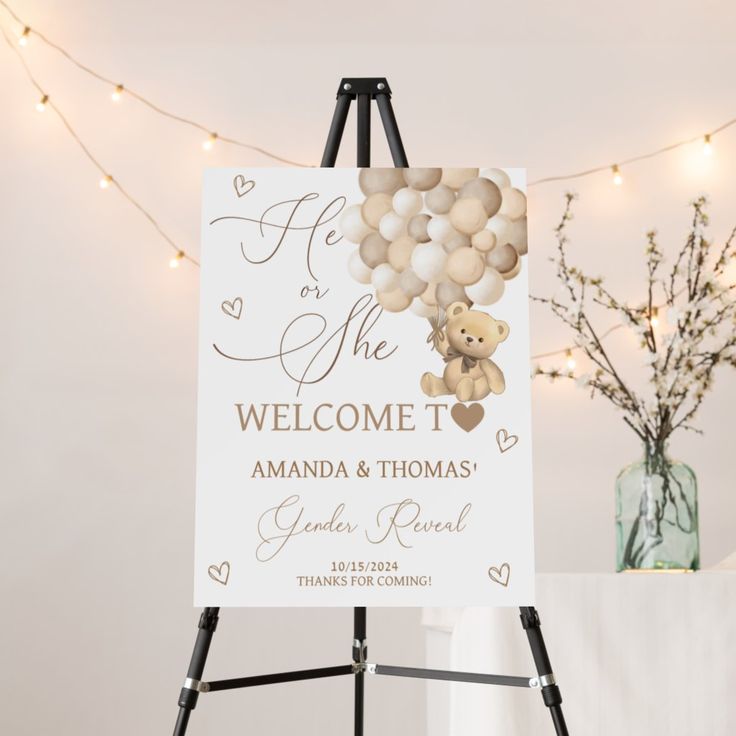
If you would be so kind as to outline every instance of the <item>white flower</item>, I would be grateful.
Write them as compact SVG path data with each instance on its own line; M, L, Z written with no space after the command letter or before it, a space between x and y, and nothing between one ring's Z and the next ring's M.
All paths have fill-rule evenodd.
M586 373L587 374L582 374L577 377L576 382L577 387L582 388L586 388L589 386L591 378L590 374Z

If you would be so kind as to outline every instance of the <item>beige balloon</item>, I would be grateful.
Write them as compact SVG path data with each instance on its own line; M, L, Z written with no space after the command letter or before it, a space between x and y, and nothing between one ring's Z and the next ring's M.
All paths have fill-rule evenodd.
M359 186L364 195L369 196L375 193L380 192L386 193L392 195L399 189L405 186L405 182L402 169L398 168L366 168L360 170L359 177Z
M465 286L476 283L483 275L486 265L482 256L476 249L465 247L467 248L459 248L450 254L447 261L446 268L448 276L456 283Z
M399 288L389 292L378 292L376 297L378 302L386 311L393 312L400 312L405 310L411 303L412 299Z
M471 243L469 236L463 233L455 232L442 244L447 253L450 253L459 248L465 248L470 247Z
M360 258L369 268L373 268L387 261L389 244L379 233L372 232L363 239L360 244L359 249Z
M466 294L463 286L450 282L443 282L437 285L436 296L437 301L442 308L446 309L454 302L462 301L470 306L472 302Z
M411 218L408 223L407 228L408 235L419 243L429 242L430 237L427 231L427 226L431 218L428 214L422 213Z
M401 272L410 264L412 252L417 244L415 240L407 236L403 236L398 239L389 245L387 257L389 263L396 271Z
M501 191L502 197L502 201L499 213L508 217L513 221L523 216L526 212L527 203L525 194L516 188L509 187Z
M437 302L436 293L437 284L433 283L429 283L427 287L424 292L420 296L421 300L426 304L430 306L437 306Z
M479 251L486 253L492 250L496 244L496 236L492 231L484 229L472 235L471 240L472 246Z
M448 213L455 202L456 198L455 192L451 188L444 184L440 184L425 194L425 205L433 214L442 215Z
M515 266L510 270L506 272L502 272L501 275L504 280L510 280L516 277L520 273L522 266L522 261L519 257Z
M426 318L437 317L437 306L431 306L427 304L418 297L413 299L409 310L420 317Z
M409 168L404 170L404 178L409 186L419 191L426 191L431 189L437 185L440 181L442 176L442 169L438 168Z
M378 192L366 198L361 207L361 212L363 220L374 229L378 229L381 217L392 210L392 196L382 192Z
M450 221L454 228L460 232L471 235L479 231L484 228L488 221L488 216L484 207L480 200L473 198L463 198L456 201L450 212Z
M461 188L458 194L458 198L475 198L482 202L488 217L495 215L498 212L502 202L502 197L501 192L495 183L485 178L477 177L466 182Z
M442 172L441 182L452 189L458 190L469 180L477 177L479 173L479 168L445 168Z
M486 263L501 273L509 272L515 267L519 259L518 255L514 248L509 243L495 248L486 255Z
M528 251L528 241L527 218L528 217L524 216L512 222L511 226L507 229L507 235L508 241L520 255L525 255Z
M411 268L406 268L401 274L399 278L399 286L409 297L418 297L424 292L427 287L427 283L418 277Z

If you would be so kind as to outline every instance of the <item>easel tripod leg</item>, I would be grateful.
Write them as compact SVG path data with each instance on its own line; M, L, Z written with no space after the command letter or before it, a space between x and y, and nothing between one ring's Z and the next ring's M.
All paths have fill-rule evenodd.
M366 634L367 620L367 612L365 607L355 607L354 612L354 633L352 653L354 663L365 663L367 654ZM361 670L355 673L355 701L354 732L355 736L363 736L364 722L365 672Z
M544 704L549 710L557 736L569 736L569 734L561 708L562 699L560 690L555 681L553 672L541 630L541 623L535 607L520 607L522 626L526 631L538 675Z
M191 711L195 708L200 691L187 685L195 685L201 681L212 638L218 623L219 608L215 607L204 608L199 621L198 630L193 652L187 673L187 681L181 691L178 702L179 712L174 731L174 736L183 736L185 735Z

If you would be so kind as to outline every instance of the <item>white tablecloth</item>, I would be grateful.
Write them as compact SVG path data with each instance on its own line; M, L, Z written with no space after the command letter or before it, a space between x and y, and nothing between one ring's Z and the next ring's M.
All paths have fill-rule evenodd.
M694 574L546 574L537 575L537 606L553 668L562 692L564 713L572 736L736 736L736 572L701 572ZM515 609L466 608L462 609L425 609L427 667L517 675L536 675L528 644ZM539 691L472 684L428 682L428 736L542 736L555 733Z

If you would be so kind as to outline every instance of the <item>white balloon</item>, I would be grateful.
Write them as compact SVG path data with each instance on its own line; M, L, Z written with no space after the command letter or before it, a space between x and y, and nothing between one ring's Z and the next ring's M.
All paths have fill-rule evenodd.
M422 196L419 192L407 187L399 190L393 195L393 207L394 211L403 217L409 218L420 212L423 203Z
M425 318L436 317L437 315L437 307L428 305L418 297L413 299L409 310L418 316Z
M387 263L383 263L374 268L372 274L371 281L377 292L391 292L398 288L399 284L399 273L393 269L391 265Z
M526 212L526 197L524 193L517 189L509 187L501 190L502 198L501 206L499 210L499 214L507 216L513 221L523 216Z
M348 271L354 280L362 284L367 284L371 283L372 269L367 266L360 257L359 251L355 250L348 259Z
M488 179L493 182L502 190L512 185L510 179L507 173L501 169L495 168L490 168L482 171L480 175L482 177Z
M465 293L475 304L484 305L489 305L498 301L504 293L505 283L503 278L500 273L491 267L487 267L479 281L474 284L465 287Z
M496 235L496 246L501 246L509 242L510 238L512 221L507 216L498 214L488 220L487 226L485 227Z
M379 232L387 241L392 242L406 233L406 220L393 211L385 214L381 219L379 225Z
M427 225L427 233L431 240L441 243L444 243L452 237L457 232L450 222L449 218L445 216L439 215L431 218Z
M412 268L417 276L421 279L428 282L436 282L443 276L445 265L447 258L447 254L440 243L430 241L429 243L417 245L412 252L411 263Z
M372 228L363 220L360 205L354 205L345 209L341 215L339 224L340 230L345 238L354 243L360 243L362 239L372 231Z

